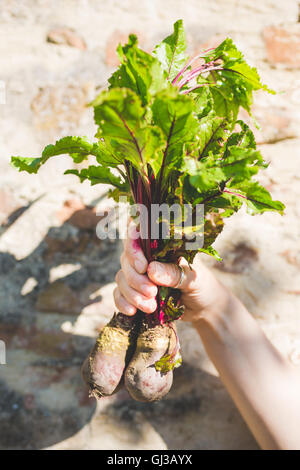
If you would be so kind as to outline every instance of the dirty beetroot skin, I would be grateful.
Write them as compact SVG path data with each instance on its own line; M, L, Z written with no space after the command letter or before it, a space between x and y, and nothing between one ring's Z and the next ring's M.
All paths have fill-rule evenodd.
M155 362L160 360L164 356L173 352L176 347L176 336L174 327L169 324L165 325L161 325L150 318L144 317L137 341L136 351L127 368L125 374L125 386L132 397L137 401L150 402L160 399L168 393L172 385L173 379L173 370L164 373L155 369Z
M90 354L86 359L81 370L82 376L85 382L89 385L91 394L97 398L110 395L116 391L119 385L121 385L121 381L125 367L134 351L132 338L134 334L135 324L134 319L119 313L114 315L108 324L102 329L94 346Z

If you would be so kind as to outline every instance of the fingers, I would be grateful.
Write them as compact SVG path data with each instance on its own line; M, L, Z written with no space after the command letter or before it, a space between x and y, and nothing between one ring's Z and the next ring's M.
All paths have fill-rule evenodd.
M113 292L114 299L115 303L116 306L119 311L124 314L130 316L134 315L136 312L136 308L128 302L126 300L121 294L118 288L116 287Z
M151 282L147 276L138 273L131 265L127 256L123 253L121 256L121 267L125 277L128 285L140 293L147 297L155 297L157 294L157 286Z
M180 269L176 264L170 263L162 263L155 261L149 264L147 271L149 279L153 281L156 285L171 287L177 287L177 286L181 279L181 269L183 269L183 276L182 281L178 287L181 290L185 291L192 290L195 284L196 280L196 272L187 265L182 265Z
M131 265L138 273L143 274L145 273L147 269L148 263L144 255L140 245L139 233L136 229L135 225L130 225L128 231L128 237L125 242L125 246L124 248L125 254L128 258Z
M127 282L127 280L122 270L120 270L116 276L116 281L118 285L118 289L122 297L126 300L128 304L145 312L146 313L152 313L156 310L157 304L154 296L150 298L145 296L141 293L132 288ZM120 297L118 297L117 301L120 301ZM124 306L124 302L122 299L122 303Z
M139 233L133 223L128 227L128 236L124 246L124 251L121 257L121 265L122 269L117 273L116 277L117 287L114 292L115 303L120 312L129 315L133 315L138 308L146 313L153 313L157 307L156 299L157 291L157 286L150 281L148 277L143 274L147 272L148 263L143 253L140 243Z

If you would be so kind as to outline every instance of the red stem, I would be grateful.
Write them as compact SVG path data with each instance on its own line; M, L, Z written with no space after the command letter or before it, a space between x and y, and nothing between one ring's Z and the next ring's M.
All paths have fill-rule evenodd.
M214 50L214 48L210 48L204 51L203 52L203 53L198 55L194 57L186 63L186 64L179 72L173 80L172 83L174 86L176 83L183 74L188 67L195 61L200 58L203 58L204 56L202 54L205 54L210 51Z
M237 196L242 198L247 199L247 197L238 193L230 191L231 190L225 189L224 188L223 192Z

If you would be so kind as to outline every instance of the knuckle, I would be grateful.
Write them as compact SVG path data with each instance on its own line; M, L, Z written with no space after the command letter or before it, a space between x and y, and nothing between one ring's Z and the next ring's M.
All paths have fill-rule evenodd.
M120 281L121 274L121 270L120 270L116 273L115 278L115 282L119 283Z
M113 295L115 301L118 297L118 294L119 292L117 287L113 290Z
M126 280L129 286L133 287L134 288L135 288L137 283L136 284L136 279L134 275L134 273L133 273L129 271L130 272L127 272L126 276Z
M126 309L126 313L129 315L131 315L135 313L136 312L136 308L130 304L126 304L126 307L123 307Z
M120 304L120 296L118 292L114 292L114 301L117 308L120 309L121 305Z
M132 298L132 303L138 308L142 307L143 303L141 297L137 295L133 295Z
M145 311L147 313L152 313L153 311L153 307L152 309L150 304L150 306L148 305L144 305L143 307L143 311Z
M146 306L146 313L153 313L156 309L156 303L152 302L148 302L148 304Z

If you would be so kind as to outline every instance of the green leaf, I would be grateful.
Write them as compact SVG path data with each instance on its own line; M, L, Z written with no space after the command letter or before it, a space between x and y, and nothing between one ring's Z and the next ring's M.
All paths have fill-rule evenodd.
M199 251L209 255L215 258L216 260L221 261L222 261L222 259L218 252L211 246L206 247L208 248L203 248L200 250Z
M165 74L158 59L142 50L137 47L137 39L135 35L130 35L128 43L124 46L119 45L117 50L122 63L116 72L109 78L110 88L119 88L124 87L129 88L139 95L143 104L144 105L148 103L154 94L165 87L167 83Z
M138 144L142 150L142 154L144 161L151 165L155 178L160 170L162 164L163 154L163 150L166 144L165 138L161 130L156 126L152 126L143 128L138 131L136 136Z
M238 100L236 100L231 88L226 80L219 80L216 78L217 82L215 87L210 90L213 102L213 108L215 113L219 116L227 118L234 122L238 114L240 104ZM218 72L219 75L222 72ZM248 109L250 107L247 105Z
M138 95L129 89L123 88L112 88L109 92L105 91L100 94L92 104L94 108L95 121L98 125L97 137L104 140L106 145L110 147L113 154L120 160L124 161L125 159L131 162L138 171L146 173L146 164L151 164L155 176L159 170L163 156L162 151L165 145L165 139L162 131L156 126L148 126L145 117L145 110Z
M140 122L143 118L145 114L145 110L142 105L141 99L137 94L126 88L114 88L108 91L102 91L91 104L94 108L94 115L95 123L100 127L97 133L97 137L105 139L107 137L127 141L132 139L132 134L136 128L140 127Z
M31 174L36 173L38 173L37 172L41 165L41 159L39 158L29 158L17 156L12 156L11 159L11 165L19 171L25 171Z
M198 149L199 155L201 158L207 155L212 150L215 154L220 152L220 143L225 139L226 135L224 128L226 124L224 118L217 116L213 113L211 113L200 120L200 128L198 136L200 141Z
M43 151L41 158L26 158L13 156L11 159L11 164L20 171L26 171L29 173L36 173L39 169L50 157L65 154L69 154L73 159L75 163L79 163L88 158L89 155L93 155L100 156L100 148L98 143L90 143L83 137L74 137L68 136L59 140L54 144L47 145Z
M179 351L178 350L176 354L173 358L173 355L171 354L163 356L161 359L155 362L155 368L156 370L161 372L162 373L166 373L174 369L175 368L179 368L182 363L182 359L181 355Z
M224 227L224 223L223 219L222 214L218 213L209 213L205 221L204 232L204 247L203 245L201 252L204 249L211 251L212 249L210 248L212 244L213 244L217 237L222 231ZM212 252L208 253L212 255Z
M167 77L171 82L182 68L187 60L186 51L187 44L186 43L186 38L182 20L178 20L174 25L174 30L172 34L163 40L160 44L155 47L154 53L155 55L161 63L163 68L167 73Z
M203 194L205 200L208 192L216 192L216 195L221 194L222 190L221 186L229 183L230 187L241 181L248 180L259 171L260 167L265 166L260 152L252 148L246 148L236 145L232 145L226 148L226 153L223 158L215 158L216 155L211 154L206 158L198 162L195 168L189 167L188 171L191 175L190 180L191 185L197 188L198 192Z
M223 182L230 180L229 185L234 185L238 182L250 179L254 175L258 172L261 167L264 167L265 164L262 157L260 152L254 149L250 148L244 148L237 146L231 146L227 149L228 153L226 157L221 161L220 167L224 174Z
M182 305L176 305L178 304L174 302L174 300L172 296L170 296L167 301L163 308L165 316L165 318L167 322L174 321L180 318L184 313L184 306Z
M257 90L262 89L265 91L267 91L272 94L275 94L275 90L269 89L266 85L262 84L262 83L256 68L254 67L250 67L243 59L242 61L235 63L234 64L229 66L229 70L234 72L238 74L246 81L252 86L253 90Z
M269 192L256 181L243 181L238 185L234 188L230 188L230 191L234 192L236 197L240 197L247 205L248 211L251 215L268 211L278 211L282 215L285 208L284 204L279 201L274 201L271 196Z
M152 106L153 120L154 124L158 126L162 131L166 139L166 143L164 151L163 166L162 170L164 175L165 180L171 170L183 157L184 146L190 142L194 142L198 130L199 124L194 114L194 103L192 99L184 95L180 95L176 89L170 85L167 89L157 94Z
M215 85L210 91L214 101L214 110L218 115L227 117L235 121L240 105L250 113L253 100L253 91L261 89L273 93L275 93L262 84L256 68L249 66L245 61L241 52L236 47L231 39L228 38L211 52L207 53L204 61L209 62L213 60L221 64L222 70L216 70L210 73L209 81Z
M114 88L109 91L104 91L93 101L95 122L98 126L97 138L104 139L119 156L123 153L124 159L129 160L139 169L143 165L142 151L136 139L136 132L141 126L141 122L144 116L145 112L139 96L130 90L125 88Z
M120 178L112 173L110 169L106 167L96 166L92 165L87 168L80 171L76 170L69 170L65 171L65 174L71 174L75 175L79 177L81 182L88 179L91 183L91 185L100 184L98 183L110 184L121 190L129 192L129 186L127 182L122 182Z
M243 203L242 199L239 198L234 195L224 192L220 195L215 197L210 201L206 203L206 207L208 211L218 209L222 209L222 217L228 217L232 215L240 209Z
M233 132L229 137L226 143L227 148L233 145L238 146L244 148L249 148L256 149L256 145L255 138L253 133L247 124L241 120L236 120L236 124L240 126L241 129L240 132ZM224 156L226 157L226 150Z
M196 89L189 93L189 96L192 96L195 102L195 111L198 116L199 120L200 119L208 114L212 111L213 104L213 100L210 87L214 86L211 82L210 86L204 86ZM206 79L202 82L209 83ZM197 82L200 82L200 79L198 78Z

